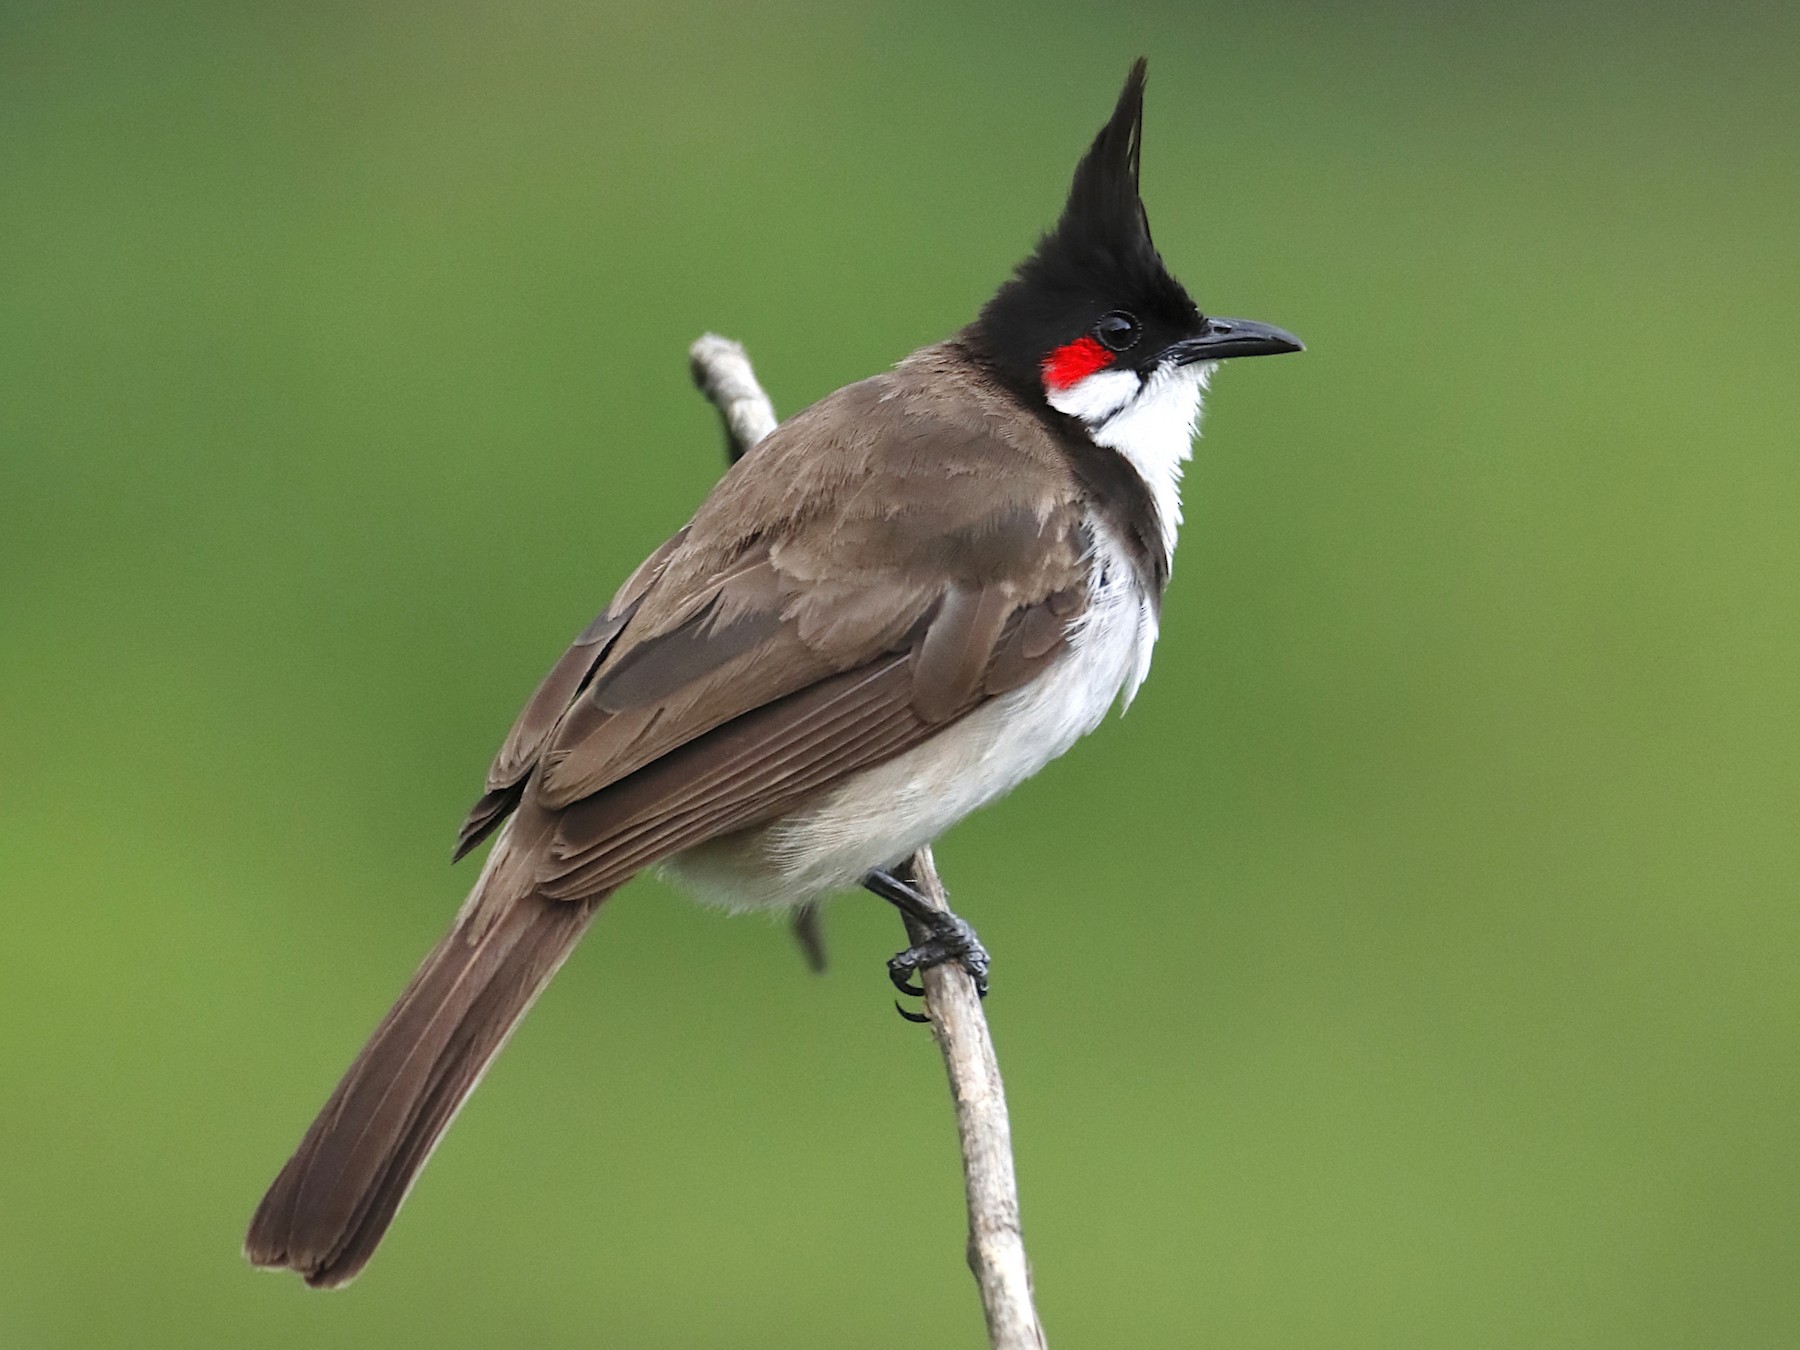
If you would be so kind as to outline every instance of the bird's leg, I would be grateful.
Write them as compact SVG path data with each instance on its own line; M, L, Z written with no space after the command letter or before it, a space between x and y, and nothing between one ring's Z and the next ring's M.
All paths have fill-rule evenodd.
M895 906L905 919L911 945L888 961L890 979L901 992L921 997L925 990L910 981L914 972L954 960L960 962L972 978L979 996L987 996L990 956L969 924L951 911L936 908L907 880L890 871L876 870L864 879L865 888Z

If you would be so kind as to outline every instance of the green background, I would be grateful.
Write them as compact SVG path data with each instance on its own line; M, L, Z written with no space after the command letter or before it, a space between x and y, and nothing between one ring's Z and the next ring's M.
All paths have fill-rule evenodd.
M1206 307L1292 327L1308 355L1229 367L1214 387L1155 672L1135 708L941 847L956 898L998 955L991 1015L1012 1095L1028 1237L1051 1343L1064 1347L1786 1347L1800 1344L1800 726L1800 339L1800 11L1682 5L842 5L841 3L6 4L0 42L0 1346L980 1346L943 1071L927 1035L895 1018L881 970L899 925L867 896L832 909L833 971L809 978L779 926L699 911L648 880L622 893L471 1104L361 1283L329 1296L241 1264L240 1232L264 1185L474 875L443 860L490 753L542 669L719 472L718 432L685 375L685 344L709 327L743 339L788 412L962 324L1046 223L1133 55L1152 57L1144 187L1162 250Z

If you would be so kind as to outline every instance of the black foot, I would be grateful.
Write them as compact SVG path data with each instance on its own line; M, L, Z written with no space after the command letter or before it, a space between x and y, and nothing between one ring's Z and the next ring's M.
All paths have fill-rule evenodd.
M873 872L865 880L865 888L896 906L905 917L912 945L888 961L889 978L900 991L918 998L925 990L911 981L913 973L951 961L960 961L973 980L979 996L987 996L990 956L970 925L953 913L936 908L908 883L887 872ZM901 1010L911 1020L919 1019Z
M951 961L959 961L972 978L979 996L986 997L988 990L989 955L970 926L957 915L937 911L937 916L926 939L890 958L888 965L890 979L901 992L922 997L924 989L910 982L912 973Z

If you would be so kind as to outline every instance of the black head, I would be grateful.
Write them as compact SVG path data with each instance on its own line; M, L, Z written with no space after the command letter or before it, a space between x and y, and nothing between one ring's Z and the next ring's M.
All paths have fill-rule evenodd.
M965 332L965 340L1009 384L1042 400L1047 391L1103 369L1129 368L1145 376L1168 365L1301 349L1297 338L1251 321L1209 320L1167 270L1154 245L1138 189L1146 62L1141 57L1132 67L1114 111L1078 165L1062 216Z

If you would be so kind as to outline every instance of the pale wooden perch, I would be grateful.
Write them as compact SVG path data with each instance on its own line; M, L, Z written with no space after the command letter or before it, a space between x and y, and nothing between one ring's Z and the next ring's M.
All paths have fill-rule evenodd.
M925 1008L948 1073L961 1148L969 1222L967 1259L979 1287L992 1350L1044 1350L1045 1338L1033 1304L1029 1265L1023 1241L1009 1121L1000 1072L982 1005L971 977L960 964L951 963L924 970ZM735 461L778 425L773 407L757 380L742 345L710 333L693 344L688 355L696 384L718 408L726 433L730 458ZM937 909L949 910L944 888L928 847L915 854L903 870L919 892ZM814 916L803 911L795 927L810 957L818 951ZM913 932L914 943L925 935Z

